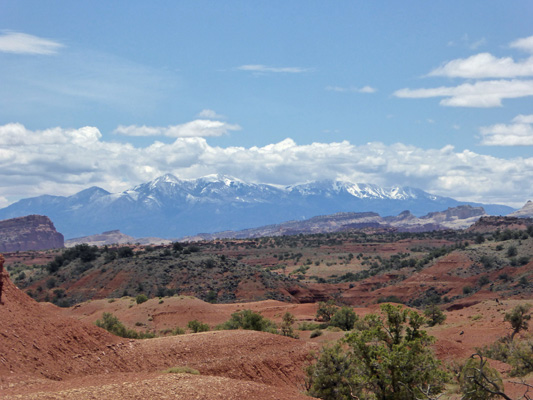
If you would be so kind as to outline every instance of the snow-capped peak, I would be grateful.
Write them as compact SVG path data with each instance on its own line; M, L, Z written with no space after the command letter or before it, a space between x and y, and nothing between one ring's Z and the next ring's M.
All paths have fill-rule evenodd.
M198 181L201 181L207 183L223 183L227 186L230 186L235 183L242 184L246 183L245 182L239 179L232 176L221 174L210 174L198 179Z

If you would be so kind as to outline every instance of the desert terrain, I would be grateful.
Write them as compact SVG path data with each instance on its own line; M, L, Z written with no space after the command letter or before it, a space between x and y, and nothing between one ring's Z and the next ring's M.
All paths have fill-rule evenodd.
M532 270L533 240L524 230L504 233L474 231L462 236L444 232L406 237L342 233L329 236L301 235L294 237L256 240L199 242L195 244L157 247L133 246L128 257L109 258L111 248L90 250L92 257L89 261L84 247L71 250L6 254L6 265L11 277L6 280L0 314L0 399L128 399L151 398L186 399L306 399L305 367L311 360L311 354L343 337L346 332L322 326L316 336L318 302L329 300L350 307L359 317L379 311L380 303L391 301L421 311L429 304L437 304L447 317L443 324L425 328L436 339L433 349L437 357L452 370L482 347L511 334L511 327L503 318L517 305L533 302L530 283ZM252 310L280 326L287 311L295 317L292 326L297 338L249 330L216 330L218 326L231 318L232 314L244 310ZM129 339L116 336L94 325L109 312L129 329L156 337L147 339ZM506 391L512 398L519 398L526 389L517 382L533 383L530 374L520 378L510 376L512 366L501 361L489 360L503 377ZM206 324L210 331L193 333L188 323L194 320ZM160 277L166 269L169 276L166 293L152 276ZM446 397L460 398L451 383ZM61 253L63 260L58 269L50 267ZM225 278L240 281L231 287L223 283ZM216 293L210 279L222 283ZM146 278L142 293L136 280ZM216 296L202 299L206 291L214 291ZM526 340L530 334L524 330L517 337ZM188 271L187 275L172 275L175 270ZM281 293L284 301L275 298L271 293ZM202 292L189 289L191 285L201 287ZM53 278L54 286L45 284ZM143 276L143 269L152 272Z

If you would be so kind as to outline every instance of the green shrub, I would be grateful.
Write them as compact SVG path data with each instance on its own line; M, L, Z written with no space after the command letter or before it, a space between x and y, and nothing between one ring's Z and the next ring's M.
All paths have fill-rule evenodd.
M479 286L483 286L488 284L490 281L489 277L486 275L482 275L478 280L478 282Z
M163 371L163 373L183 374L188 374L199 375L200 373L199 371L190 367L184 366L181 366L177 367L172 367L168 369Z
M189 321L187 325L188 327L193 333L206 332L210 330L209 325L201 322L197 320L191 320L193 321Z
M355 324L358 319L357 315L355 313L351 307L346 307L346 306L337 310L333 316L332 316L329 324L332 326L337 327L345 331L349 331L353 329Z
M102 316L102 320L98 320L95 322L96 326L100 327L114 334L114 335L126 338L139 339L151 338L155 337L155 334L147 332L145 333L140 333L134 330L126 328L119 320L117 317L110 313L104 312Z
M390 295L390 296L383 297L379 297L377 300L377 302L378 304L383 303L393 303L402 304L404 303L401 299L394 295Z
M118 249L118 257L121 258L128 258L133 256L134 254L132 248L131 248L127 246L123 246Z
M143 294L138 294L140 295L136 296L136 300L135 298L137 304L141 304L149 300L147 296Z
M313 338L321 336L323 334L322 330L318 329L316 329L312 331L310 335L310 338Z
M227 330L240 329L262 331L273 333L277 333L276 327L275 323L265 318L260 314L248 309L233 313L230 319L224 323L218 326L217 329Z
M185 329L184 329L180 327L177 327L171 331L172 335L179 335L184 334L186 333Z
M298 327L298 330L305 331L311 331L316 330L322 328L322 325L317 323L310 322L304 321L305 322L301 322Z

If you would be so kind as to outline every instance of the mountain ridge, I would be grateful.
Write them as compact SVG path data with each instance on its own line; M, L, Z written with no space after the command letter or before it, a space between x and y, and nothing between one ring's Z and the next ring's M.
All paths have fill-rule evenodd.
M179 239L183 241L213 240L230 238L237 239L250 239L267 236L276 236L302 234L329 233L355 229L364 230L392 230L400 232L419 232L454 229L465 229L469 227L481 218L487 216L482 207L473 207L466 204L439 212L432 212L419 218L415 216L408 211L404 211L397 216L381 217L378 213L368 212L355 213L351 212L344 212L327 215L318 216L302 221L288 221L283 223L235 231L227 231L210 234L199 234Z
M97 187L88 188L71 196L55 196L47 195L21 200L0 210L0 220L31 214L47 215L53 220L58 230L68 238L84 237L95 233L118 229L125 234L135 237L147 237L175 238L204 232L208 233L251 228L341 212L375 212L381 215L395 215L407 209L415 216L467 204L477 207L481 204L461 202L451 198L431 194L415 188L396 186L385 188L372 184L328 180L281 187L272 185L246 182L228 175L210 175L196 179L182 180L171 174L167 174L119 193L111 193ZM482 205L489 214L507 214L515 210L509 207L497 205Z

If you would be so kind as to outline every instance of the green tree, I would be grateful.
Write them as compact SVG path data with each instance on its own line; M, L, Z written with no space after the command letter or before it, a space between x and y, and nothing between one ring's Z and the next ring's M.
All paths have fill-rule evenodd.
M127 246L123 246L118 249L118 257L121 258L126 258L133 257L134 254L133 249Z
M320 302L318 303L318 307L316 315L316 318L321 320L325 322L329 322L331 318L336 311L338 307L335 304L333 300L329 300L328 302Z
M499 374L495 369L487 365L486 361L480 354L474 354L466 362L461 370L459 377L460 388L463 395L462 399L467 400L488 400L502 397L509 399L502 390L504 390L503 383Z
M427 319L427 325L432 327L438 324L442 324L446 319L446 315L444 313L437 305L433 304L431 305L430 305L424 310L424 314Z
M516 334L517 334L522 330L528 330L528 322L531 318L529 312L531 308L531 304L522 304L513 308L510 312L505 314L504 321L509 322L513 330L511 334L511 340L513 340Z
M433 396L443 391L444 385L448 380L448 374L441 369L441 364L434 356L429 346L435 339L419 328L426 322L424 318L416 312L390 304L383 304L381 308L381 315L369 314L358 324L358 329L348 334L343 340L344 346L335 350L323 350L317 358L316 364L307 370L309 394L324 399L339 399L357 398L361 399L396 400L413 399ZM337 370L328 364L340 363L341 368ZM328 371L332 378L326 378L321 371ZM343 394L336 397L331 391ZM349 363L343 362L343 357L348 359Z
M282 323L280 327L280 331L281 335L290 337L294 338L298 338L298 336L294 331L293 327L292 327L295 321L295 318L293 314L289 312L287 312L283 315L282 322Z
M353 329L355 324L358 319L357 315L355 313L351 307L344 306L336 311L331 318L329 325L337 327L345 331L349 331Z
M351 353L347 352L341 343L338 342L332 346L326 346L322 348L319 355L315 356L316 362L308 365L306 369L307 378L306 383L308 394L312 396L327 400L353 400L351 387L354 387L360 383L358 373Z

